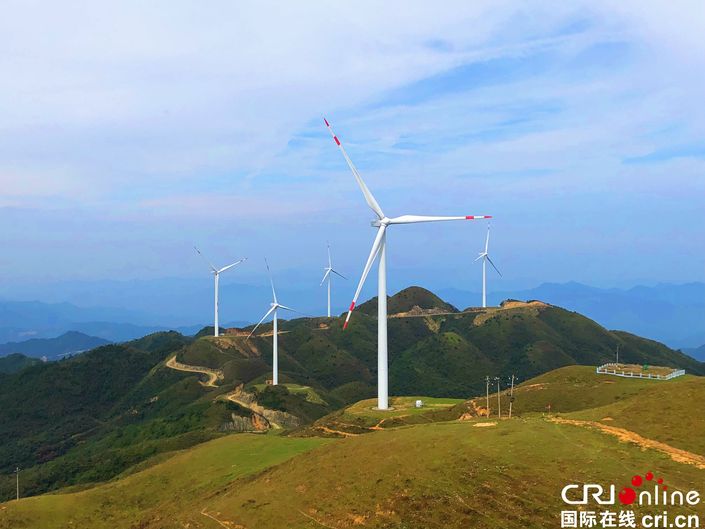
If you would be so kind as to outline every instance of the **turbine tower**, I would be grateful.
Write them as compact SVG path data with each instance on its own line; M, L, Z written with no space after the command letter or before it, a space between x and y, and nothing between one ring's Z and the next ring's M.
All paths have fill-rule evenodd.
M427 216L407 215L391 218L386 216L368 188L326 119L324 118L325 123L353 174L361 190L368 205L377 216L372 222L372 226L377 228L377 233L352 302L349 309L343 328L347 327L351 315L366 279L375 260L378 260L378 409L383 410L389 409L388 400L388 364L387 329L387 298L386 275L386 231L389 226L397 224L410 224L414 223L459 220L470 220L491 218L491 216Z
M490 233L489 223L487 229L486 242L484 252L480 252L478 256L475 261L482 259L482 307L486 309L486 263L489 262L496 271L501 277L502 275L489 256L488 250Z
M330 318L331 316L331 274L335 274L344 279L348 279L341 274L335 270L332 266L332 262L330 249L330 245L328 243L328 267L324 268L324 275L322 280L319 286L322 286L327 279L327 317Z
M219 337L219 277L221 273L247 260L246 257L239 260L220 269L216 269L203 255L198 248L194 246L196 251L203 259L211 269L211 272L214 276L214 336Z
M294 312L298 312L293 309L283 305L279 304L277 299L274 285L270 269L265 258L265 262L270 280L273 298L273 302L270 304L270 308L267 312L253 329L248 337L248 340L253 335L256 330L269 315L273 314L273 366L272 385L278 385L278 309L282 309Z

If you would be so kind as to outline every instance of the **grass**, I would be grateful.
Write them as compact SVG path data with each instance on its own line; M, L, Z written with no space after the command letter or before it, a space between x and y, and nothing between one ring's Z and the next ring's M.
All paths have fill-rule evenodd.
M642 375L646 376L651 375L657 375L664 376L668 375L674 371L676 371L676 369L669 367L641 365L635 364L611 364L608 369L623 373L632 373L635 375Z
M643 436L664 442L673 446L705 455L705 417L700 410L705 398L705 377L687 375L666 381L623 378L596 374L594 368L583 366L569 366L545 374L523 383L515 388L514 414L525 417L537 414L546 414L550 403L552 414L562 414L570 418L598 421L608 418L604 423L633 431ZM497 416L497 393L490 395L491 418ZM503 392L501 396L502 411L505 418L509 405L508 392ZM475 404L484 408L487 402L484 396L473 399ZM464 404L458 406L456 416L468 406Z
M562 508L560 489L569 482L615 483L618 487L626 485L633 474L652 471L666 478L671 490L698 489L702 484L702 470L675 462L655 451L644 451L599 432L536 418L501 422L494 427L476 428L473 421L426 424L326 442L320 439L289 439L277 436L237 435L212 441L179 454L143 471L86 491L69 494L46 495L0 505L0 528L34 528L51 529L67 527L166 529L181 527L212 529L243 526L249 529L334 527L459 528L555 527ZM694 510L704 517L705 505L701 504Z
M240 524L251 529L278 527L351 527L460 528L555 527L561 508L560 489L569 482L611 482L625 486L633 474L650 469L667 478L672 488L686 489L702 487L702 470L676 463L655 452L645 452L600 433L576 427L553 424L539 418L524 421L506 421L489 428L475 428L472 422L439 423L385 431L335 442L271 469L242 486L236 482L206 506L225 523Z
M367 399L359 402L345 409L344 415L378 422L379 420L410 415L419 415L427 413L430 410L448 408L462 401L462 399L418 396L406 396L404 397L390 397L389 404L392 409L388 410L382 410L376 409L377 403L377 399ZM421 400L423 404L422 408L416 408L415 405L416 400Z
M422 423L459 406L459 400L410 396L391 398L392 411L374 410L375 399L364 400L324 419L371 426L381 423L406 426L343 439L300 438L271 435L241 435L219 438L167 458L163 455L151 466L94 488L67 494L46 495L0 505L0 529L31 528L53 529L67 527L165 529L184 526L193 529L293 527L299 529L327 527L420 528L506 528L559 526L561 488L568 483L614 483L618 489L628 484L632 475L651 471L665 479L671 490L701 490L703 471L691 465L675 462L662 452L638 447L591 428L551 422L543 413L546 401L555 403L564 417L605 422L695 453L705 454L705 418L693 412L705 398L705 378L687 376L664 382L601 377L590 368L576 366L557 370L517 386L514 410L518 417L477 428L478 420ZM705 517L705 502L690 510L684 508L677 513L695 512ZM424 408L414 408L415 399L424 400Z
M303 395L306 401L316 404L319 404L324 406L328 406L328 404L312 387L293 383L285 383L280 385L287 387L290 393L297 395ZM267 386L267 384L262 383L251 386L262 392Z
M124 527L132 527L147 520L157 520L184 509L195 512L200 511L199 499L241 477L254 474L327 442L318 438L296 439L272 435L239 434L220 438L179 453L168 459L144 470L93 488L75 493L42 495L4 504L0 508L0 528L14 529L29 528L55 529L70 527L90 527L94 529Z

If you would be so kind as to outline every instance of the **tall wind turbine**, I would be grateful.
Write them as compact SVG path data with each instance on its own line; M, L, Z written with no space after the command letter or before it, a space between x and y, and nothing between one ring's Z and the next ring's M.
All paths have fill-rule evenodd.
M497 268L489 256L488 250L490 233L490 228L488 224L486 239L486 242L484 252L480 252L478 256L475 261L482 259L482 307L485 308L486 306L486 264L488 261L500 276L502 276L501 272Z
M248 339L253 335L256 330L269 315L273 314L273 368L272 385L278 385L278 309L282 309L294 312L298 312L293 309L283 305L279 304L277 299L274 285L270 269L265 258L265 262L270 280L272 290L273 300L270 304L270 308L267 312L253 329L248 337Z
M377 217L372 222L372 226L378 228L372 247L344 324L343 329L347 327L351 315L366 279L375 260L378 259L378 409L384 410L389 409L388 402L388 364L387 329L387 299L386 276L386 231L389 226L397 224L459 220L469 220L491 218L491 216L427 216L407 215L391 218L386 216L361 177L327 120L323 119L353 174L361 190L368 205Z
M215 338L219 336L219 277L221 273L247 260L247 257L243 258L220 269L216 269L205 257L198 248L194 246L196 251L203 259L211 269L211 272L214 276L214 334Z
M331 316L331 274L335 274L344 279L348 279L341 274L335 270L332 266L332 262L330 249L330 245L328 243L328 267L324 268L324 275L320 285L321 287L327 279L327 317L330 318Z

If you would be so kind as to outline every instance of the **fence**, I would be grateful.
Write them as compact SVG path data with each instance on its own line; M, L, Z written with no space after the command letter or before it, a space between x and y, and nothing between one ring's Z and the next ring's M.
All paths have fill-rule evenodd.
M659 380L669 380L686 374L684 369L670 371L667 375L636 373L629 371L618 371L616 367L618 364L610 363L609 363L596 367L596 373L601 374L607 374L630 378L635 378Z

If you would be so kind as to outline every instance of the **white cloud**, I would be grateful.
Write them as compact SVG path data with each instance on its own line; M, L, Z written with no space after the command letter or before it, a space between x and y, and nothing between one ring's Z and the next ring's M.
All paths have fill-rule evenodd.
M56 209L80 209L88 219L105 218L98 239L126 241L134 235L140 248L153 234L178 236L179 226L192 218L199 226L258 218L259 238L269 229L291 228L291 220L314 223L325 212L347 219L368 214L356 188L320 122L321 114L332 113L337 130L389 211L417 207L430 214L438 207L520 212L565 207L555 203L555 195L575 197L577 209L586 214L599 208L593 193L644 193L643 208L665 196L693 200L702 189L702 162L675 159L650 167L623 166L621 159L646 155L667 145L700 142L705 130L705 51L702 3L583 2L579 3L451 2L440 6L423 2L290 3L164 2L6 2L0 28L0 183L4 191L0 206L28 207L32 216L52 218ZM389 94L401 94L412 84L469 64L480 68L502 58L542 66L525 71L502 70L492 82L459 90L433 91L427 97L395 103ZM609 55L587 59L596 45L624 44L626 54L610 67ZM124 230L121 221L137 226L142 218L151 230ZM547 221L532 215L528 226L546 230ZM366 240L365 235L339 234L357 242ZM321 223L309 237L324 236ZM402 149L399 141L417 145Z

